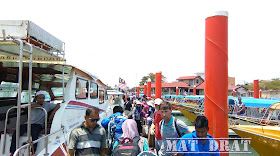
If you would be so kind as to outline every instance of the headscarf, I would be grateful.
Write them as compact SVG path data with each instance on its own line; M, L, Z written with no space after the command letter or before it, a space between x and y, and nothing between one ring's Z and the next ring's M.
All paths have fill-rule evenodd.
M123 141L124 138L130 138L132 140L134 137L139 136L138 130L137 128L137 124L135 120L131 119L128 119L124 121L122 125L122 129L123 133L121 137L120 136L119 141Z
M146 115L150 114L149 113L149 106L147 105L145 105L142 111L144 117L148 117Z

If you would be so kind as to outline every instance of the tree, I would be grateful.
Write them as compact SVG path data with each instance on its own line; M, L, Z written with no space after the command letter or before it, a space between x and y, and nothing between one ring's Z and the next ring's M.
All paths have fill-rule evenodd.
M144 76L139 83L140 86L144 85L150 77L151 81L151 83L155 83L155 74L153 73L149 73L148 76ZM165 82L166 77L163 75L162 76L162 82Z
M276 79L273 79L269 81L265 81L263 80L259 81L259 89L264 90L280 90L280 79L278 78L274 78ZM253 83L254 82L250 83L247 85L240 85L248 89L249 90L253 90L254 88Z

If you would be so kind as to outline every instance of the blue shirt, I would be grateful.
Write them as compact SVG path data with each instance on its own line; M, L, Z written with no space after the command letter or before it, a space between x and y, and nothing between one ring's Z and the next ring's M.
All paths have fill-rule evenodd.
M212 140L213 141L214 140L212 136L211 135L207 133L207 138L211 138L207 140L203 147L203 145L201 141L198 140L200 139L186 139L184 140L186 144L187 150L187 151L192 152L219 152L219 149L210 151L210 147L211 143L213 144ZM195 131L194 131L191 133L185 134L179 142L178 142L177 146L177 150L180 151L185 151L182 146L184 146L184 144L181 144L182 140L182 139L187 138L198 138ZM184 156L197 156L195 155L204 156L218 156L221 154L217 153L184 153ZM213 145L216 147L218 147L218 145L216 144ZM213 146L212 149L215 149Z

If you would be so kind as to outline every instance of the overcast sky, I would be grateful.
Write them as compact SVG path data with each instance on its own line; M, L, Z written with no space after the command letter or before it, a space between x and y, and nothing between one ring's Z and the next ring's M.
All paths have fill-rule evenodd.
M81 68L97 76L105 83L111 86L118 84L118 77L124 78L130 88L138 85L141 78L149 73L155 73L161 70L163 75L167 77L167 81L171 82L182 76L191 76L198 72L204 72L205 50L205 18L216 11L223 10L229 13L228 22L229 42L228 53L229 60L228 65L229 76L236 78L236 83L251 82L255 79L265 79L280 78L279 64L280 40L280 10L278 1L234 0L211 1L207 0L162 0L158 1L148 0L135 1L131 0L103 0L95 1L91 0L69 1L64 0L30 1L15 0L1 2L1 20L30 20L61 40L66 43L66 55L67 63Z

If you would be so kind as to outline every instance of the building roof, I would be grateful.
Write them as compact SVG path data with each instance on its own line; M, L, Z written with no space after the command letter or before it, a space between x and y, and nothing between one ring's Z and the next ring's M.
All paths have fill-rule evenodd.
M236 90L242 86L228 86L228 90Z
M190 87L187 83L179 82L176 82L172 83L162 83L162 88L173 88L177 87L184 88L190 88ZM151 84L151 88L155 88L155 84L153 84L155 83ZM140 86L140 88L144 88L144 84L143 86Z
M197 86L196 89L205 89L205 80L204 82Z
M196 77L200 77L198 76L182 76L184 77L180 77L177 79L175 80L186 80L195 79Z

